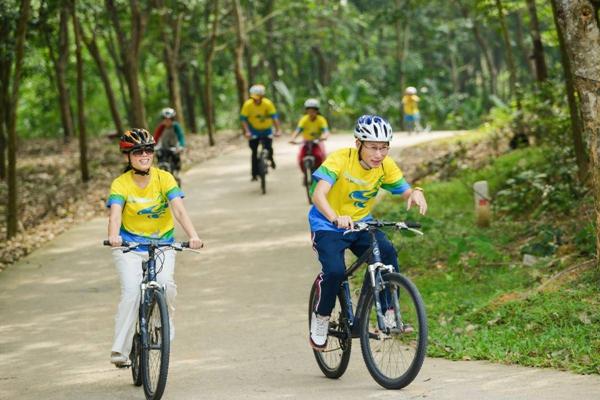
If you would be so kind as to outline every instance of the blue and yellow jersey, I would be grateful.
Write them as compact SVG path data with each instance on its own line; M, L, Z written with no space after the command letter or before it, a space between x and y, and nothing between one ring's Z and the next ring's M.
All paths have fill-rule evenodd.
M405 115L411 115L419 113L418 104L420 100L420 98L416 95L408 95L408 94L403 96L402 100L403 106L403 110Z
M246 101L243 105L240 114L240 120L248 122L250 129L253 134L260 134L269 133L273 124L273 120L278 118L276 109L273 103L268 98L262 98L261 102L257 105L252 98Z
M112 204L119 204L123 207L120 234L124 241L147 243L151 240L158 240L162 242L173 242L174 222L168 202L178 197L183 198L183 193L177 184L173 176L168 172L152 167L150 174L151 178L149 184L144 188L140 188L133 180L133 171L125 172L113 181L111 187L107 205L110 209Z
M336 151L329 155L325 161L313 174L315 181L311 189L311 195L318 180L324 180L333 185L327 195L328 202L337 215L346 215L351 217L353 221L358 221L371 218L370 213L375 201L376 196L380 188L395 194L402 194L410 188L400 169L392 158L386 156L379 167L368 170L364 169L360 164L358 156L358 150L354 148L347 148ZM311 231L328 230L336 231L341 230L334 225L313 206L308 213Z
M322 134L329 131L327 120L321 115L317 115L315 119L312 121L309 115L304 115L299 121L296 130L302 133L304 140L314 140L320 138Z

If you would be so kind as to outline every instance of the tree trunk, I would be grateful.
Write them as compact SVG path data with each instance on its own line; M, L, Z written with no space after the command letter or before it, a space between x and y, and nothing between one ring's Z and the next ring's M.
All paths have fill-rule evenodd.
M234 27L236 35L236 45L234 49L234 69L238 98L238 102L240 110L245 100L248 89L248 83L243 73L243 64L244 50L246 43L246 34L245 32L243 10L240 5L240 0L232 0L233 9L235 22Z
M535 76L535 69L532 58L530 56L530 52L526 49L524 37L523 30L522 18L520 10L517 10L513 13L512 18L514 20L515 44L521 55L521 60L523 60L525 66L531 76Z
M30 9L30 0L22 0L20 6L19 17L15 37L15 66L12 81L12 89L10 101L9 118L7 125L8 143L8 160L7 171L8 191L7 214L7 238L9 239L16 235L18 226L17 184L16 173L16 152L17 142L16 127L19 87L24 54L24 46Z
M0 57L0 180L6 180L6 149L7 143L6 136L7 124L9 112L10 98L9 94L10 80L10 76L12 60L7 57ZM2 37L8 37L10 33L10 24L6 24L0 27L0 33Z
M556 11L556 18L564 36L564 42L572 69L575 87L579 95L586 138L590 159L590 168L591 186L594 197L594 204L596 215L596 263L600 261L600 31L597 18L597 11L590 0L554 0Z
M563 29L559 23L557 16L556 0L552 0L551 3L553 10L553 15L560 47L560 51L565 80L566 91L567 95L571 122L571 129L577 165L578 165L578 176L581 184L585 184L588 174L588 162L587 153L583 139L583 130L578 102L576 97L574 81L570 62L565 45Z
M175 110L181 124L185 126L183 112L178 65L181 40L181 30L183 14L179 12L174 18L170 13L176 12L174 9L165 7L164 0L155 0L156 4L159 9L160 21L160 28L162 39L164 46L164 62L167 72L167 78L170 102Z
M90 178L88 166L87 151L86 123L85 122L85 106L84 85L83 81L84 77L83 70L83 63L81 47L81 31L77 15L76 4L76 0L73 0L72 9L72 14L76 51L77 90L78 116L79 144L81 177L83 182L88 182Z
M195 94L191 85L192 84L189 73L190 65L187 63L180 65L179 72L180 86L182 90L182 96L184 103L183 111L187 126L190 131L194 133L198 131L198 128L196 123L195 102Z
M497 93L497 70L494 64L488 44L481 33L480 24L476 19L470 18L468 8L459 0L455 0L459 7L464 18L471 21L472 31L483 55L486 67L489 77L489 88L491 94L496 95Z
M212 19L209 39L205 54L204 81L204 111L208 134L209 136L209 145L214 146L215 142L214 138L215 130L215 125L213 107L214 109L212 90L212 64L215 51L219 17L219 11L218 0L211 0L212 9L211 12Z
M516 132L514 132L511 142L511 147L517 147L521 144L528 144L528 137L523 133L522 115L521 94L517 87L517 73L512 49L508 33L507 25L501 0L495 0L496 5L498 12L499 20L505 47L507 66L509 70L510 90L510 95L515 98L516 103L517 113L515 124Z
M402 22L400 18L401 12L403 8L402 0L395 0L395 23L394 25L395 29L396 49L396 71L400 87L398 87L399 100L398 121L399 122L398 126L402 129L404 129L403 124L403 106L402 101L404 89L401 85L402 79L400 78L404 75L403 68L403 55Z
M131 105L125 91L124 72L124 68L122 64L114 43L114 39L111 31L108 30L105 37L105 42L110 55L113 62L115 66L116 73L119 89L120 97L124 107L128 125L131 126L133 125L131 117Z
M63 131L64 141L69 142L74 135L74 130L70 102L70 97L66 77L66 72L69 55L68 28L69 12L67 1L63 0L60 9L57 57L54 53L54 49L52 43L51 33L45 29L45 33L50 56L53 61L55 72L57 89L59 97L59 106Z
M117 104L115 96L108 73L105 62L101 55L97 44L97 40L95 31L93 32L91 37L86 37L80 24L79 19L76 19L79 31L88 51L94 60L98 69L99 74L103 84L108 102L109 108L117 133L120 134L124 132L123 126Z
M542 43L535 0L526 0L529 14L530 26L530 30L533 46L533 57L535 68L537 82L543 82L547 80L548 74L545 60L543 43Z
M122 28L120 21L121 20L114 0L105 0L106 8L113 25L117 38L123 70L129 93L131 105L131 121L134 127L143 128L147 128L147 124L144 104L142 98L139 82L139 56L141 44L147 22L147 14L141 10L138 0L129 0L131 11L131 18L129 30L132 34L128 37Z

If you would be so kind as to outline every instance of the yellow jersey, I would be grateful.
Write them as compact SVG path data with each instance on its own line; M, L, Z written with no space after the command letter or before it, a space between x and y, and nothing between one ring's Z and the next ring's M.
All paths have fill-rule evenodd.
M150 183L144 188L139 187L133 180L133 171L131 170L122 174L112 182L110 193L107 203L108 209L113 204L119 204L123 207L120 234L123 239L130 242L147 243L151 240L158 240L162 242L168 242L173 241L174 225L173 217L169 207L168 201L178 197L184 197L173 176L167 171L152 167L150 174Z
M333 185L327 195L328 202L337 215L346 215L351 217L353 221L358 221L371 218L370 213L375 203L375 198L380 188L395 194L402 194L410 188L401 170L390 156L386 156L379 167L367 170L360 165L357 148L346 148L331 153L324 162L313 174L315 181L311 189L311 195L318 180L324 180ZM309 212L309 220L311 231L326 230L340 230L330 222L313 206Z
M257 134L265 133L268 129L269 133L273 124L273 120L278 118L276 109L273 103L268 98L262 98L260 104L256 104L252 98L250 98L244 102L240 114L240 120L248 123L252 133Z
M314 140L320 138L322 134L329 131L327 120L321 115L316 115L316 119L312 120L309 115L304 115L299 121L296 130L302 133L304 140Z
M402 100L403 106L404 114L407 115L417 114L419 111L418 107L418 103L421 99L416 95L404 95Z

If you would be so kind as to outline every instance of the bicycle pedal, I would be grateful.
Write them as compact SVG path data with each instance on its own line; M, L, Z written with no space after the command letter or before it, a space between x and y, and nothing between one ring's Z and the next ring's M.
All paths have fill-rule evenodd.
M116 368L121 369L130 368L132 366L131 361L125 363L115 364L115 366Z

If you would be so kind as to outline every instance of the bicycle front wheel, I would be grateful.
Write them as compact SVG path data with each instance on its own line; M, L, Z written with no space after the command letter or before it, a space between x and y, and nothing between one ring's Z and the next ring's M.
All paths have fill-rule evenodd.
M310 195L310 191L312 184L313 161L309 159L305 159L303 162L304 172L304 184L309 204L312 204L312 200Z
M266 184L267 164L267 160L265 155L261 152L261 154L258 160L258 167L261 190L262 194L266 194Z
M408 385L414 380L421 368L426 353L427 341L427 321L425 309L420 295L417 289L409 279L398 273L388 273L383 276L384 291L380 297L386 297L386 301L395 316L386 321L386 328L384 332L378 327L376 307L372 289L367 297L360 319L361 323L360 332L361 348L364 360L368 369L374 380L386 389L400 389Z
M345 311L348 305L341 289L337 301L330 318L329 326L329 330L326 348L322 351L313 350L318 365L325 376L332 379L336 379L342 376L346 370L350 359L352 339L348 321ZM309 336L312 313L315 309L318 301L318 292L319 288L315 282L310 292L308 320L309 320Z
M133 339L132 347L130 355L131 365L131 369L133 382L135 386L142 386L141 360L141 336L139 332L139 325L138 323Z
M146 340L142 341L142 354L141 358L142 364L143 382L146 398L156 400L160 399L164 391L166 385L168 372L170 349L170 329L168 313L166 301L163 293L159 290L153 290L151 296L148 309L146 313L147 325L147 331Z

